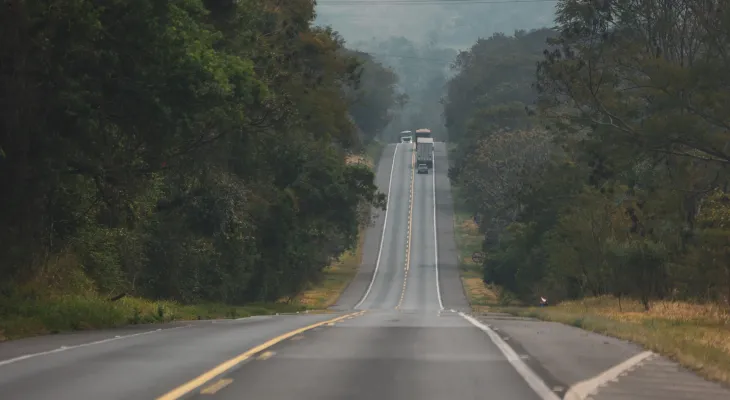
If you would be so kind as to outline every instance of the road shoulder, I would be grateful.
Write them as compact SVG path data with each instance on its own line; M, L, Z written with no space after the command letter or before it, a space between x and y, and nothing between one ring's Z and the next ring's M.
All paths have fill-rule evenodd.
M705 380L696 374L683 368L674 362L651 352L646 352L642 347L627 341L602 335L559 323L551 322L499 313L474 313L474 317L497 333L544 382L558 395L568 400L590 399L597 400L622 399L629 395L633 399L658 398L676 400L704 398L730 399L730 390L716 383ZM671 391L666 390L667 385L671 386ZM656 397L660 391L662 396Z

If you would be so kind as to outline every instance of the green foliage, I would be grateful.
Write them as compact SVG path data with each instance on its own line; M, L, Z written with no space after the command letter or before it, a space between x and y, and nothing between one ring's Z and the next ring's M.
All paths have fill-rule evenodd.
M239 2L203 0L93 2L86 0L63 0L50 5L39 1L15 2L0 10L0 57L6 67L0 76L0 98L5 106L0 117L0 185L6 189L0 199L0 297L113 296L122 293L186 303L215 302L235 304L291 298L317 277L330 260L356 245L363 207L384 207L384 195L378 194L370 168L346 163L346 156L363 148L357 127L374 114L380 117L369 129L379 130L400 100L394 90L396 76L372 62L363 68L369 80L356 90L365 100L352 99L359 72L353 66L366 55L353 55L334 31L310 26L315 14L310 1L247 0ZM149 313L167 319L167 307Z
M362 137L367 143L378 136L385 127L389 125L395 116L396 108L400 108L406 103L407 99L405 95L397 91L398 76L390 69L375 61L369 54L361 52L353 52L353 56L359 62L355 72L358 78L351 90L351 103L350 112L356 124L362 133Z
M485 282L499 284L529 302L544 294L554 300L606 295L635 297L648 309L652 301L664 298L730 302L730 270L726 251L730 234L726 229L728 178L728 116L726 60L724 43L730 32L726 10L711 10L696 2L676 1L661 5L634 0L615 1L602 6L570 0L558 3L558 32L543 30L508 37L501 34L476 43L471 50L458 56L457 73L449 85L445 108L450 137L457 142L453 175L472 211L479 215L487 258L484 265Z

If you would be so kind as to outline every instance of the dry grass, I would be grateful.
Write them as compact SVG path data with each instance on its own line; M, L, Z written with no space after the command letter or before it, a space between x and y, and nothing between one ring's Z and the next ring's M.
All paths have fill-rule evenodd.
M730 384L730 315L727 308L714 305L703 305L680 302L654 302L649 312L643 311L642 305L635 300L622 299L620 306L618 299L611 297L602 297L562 303L556 306L545 308L506 308L502 310L518 315L528 316L572 325L591 331L635 342L651 350L669 357L709 379Z
M469 269L469 270L480 267L472 261L471 257L474 252L481 250L482 237L475 222L465 213L454 213L455 233L455 239L457 244L459 260L462 269Z
M499 297L499 289L490 285L485 285L482 279L481 265L475 263L472 259L472 254L477 251L481 250L482 235L479 233L477 225L473 221L468 214L458 212L454 214L455 236L458 252L459 268L463 285L472 308L476 311L486 311L490 306L498 303Z
M373 168L374 166L372 160L368 157L361 155L349 155L346 159L346 163L349 164L354 164L359 163L366 164L368 167Z
M342 257L324 270L322 281L306 290L295 299L297 303L312 309L324 309L333 305L347 286L357 273L362 257L362 250L365 236L363 230L360 235L358 246L354 251L345 253Z

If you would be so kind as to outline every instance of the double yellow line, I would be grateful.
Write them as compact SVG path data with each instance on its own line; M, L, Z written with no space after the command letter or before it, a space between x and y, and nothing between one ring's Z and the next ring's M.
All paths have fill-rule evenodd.
M156 400L177 400L206 384L259 353L264 351L278 343L310 330L324 325L331 324L347 319L359 316L367 311L362 311L351 313L335 318L320 322L301 328L297 329L276 337L245 352L219 365L184 384L157 398ZM202 390L206 392L214 393L231 383L232 379L221 379Z
M401 295L396 309L399 309L405 297L407 281L410 263L410 250L412 238L412 220L414 197L414 185L416 165L415 166L416 158L416 151L413 149L412 155L411 166L412 172L410 182L409 204L407 236L406 249L406 253L404 271L404 278Z

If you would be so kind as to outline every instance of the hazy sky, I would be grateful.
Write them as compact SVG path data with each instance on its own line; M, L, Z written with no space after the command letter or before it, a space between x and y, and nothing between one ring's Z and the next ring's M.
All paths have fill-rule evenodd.
M316 24L329 25L342 34L345 39L351 46L359 42L386 39L393 36L403 36L415 42L424 43L433 42L437 45L452 47L469 47L480 37L487 37L496 32L512 33L517 29L532 29L553 25L553 9L556 2L549 0L522 0L509 2L510 0L423 0L318 0L317 10L318 16Z

